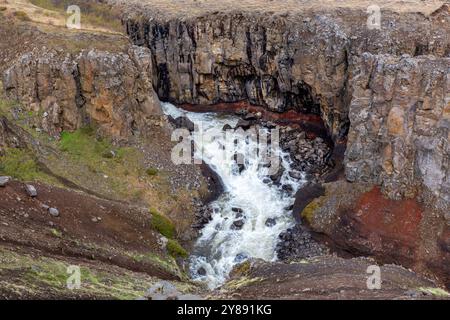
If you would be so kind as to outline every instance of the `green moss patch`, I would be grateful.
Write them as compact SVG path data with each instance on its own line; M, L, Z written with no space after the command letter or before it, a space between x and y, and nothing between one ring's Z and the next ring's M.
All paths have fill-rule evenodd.
M318 200L314 200L304 208L304 209L301 213L301 217L306 220L309 224L312 224L315 212L320 206L320 204Z
M188 253L176 240L170 239L169 238L167 245L167 249L170 255L171 255L174 257L178 257L187 258L189 254Z
M174 238L176 231L175 227L170 219L160 214L160 213L153 209L151 209L150 212L152 215L152 225L154 229L164 236L170 239Z

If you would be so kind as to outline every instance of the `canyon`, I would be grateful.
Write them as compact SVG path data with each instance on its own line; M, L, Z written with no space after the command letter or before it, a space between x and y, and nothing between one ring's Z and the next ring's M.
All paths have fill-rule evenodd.
M111 219L101 210L94 214L104 220L104 239L91 238L90 227L80 234L75 222L64 222L61 231L71 237L88 237L96 246L68 248L69 239L59 238L51 250L52 260L63 252L65 260L99 254L99 264L113 263L119 275L131 268L150 287L153 282L149 277L173 281L181 292L192 292L208 298L288 298L293 291L296 298L427 298L447 295L429 288L450 287L450 5L440 1L401 3L397 1L378 1L381 11L381 26L370 29L367 9L374 1L326 1L320 5L310 1L225 0L213 5L208 1L149 1L103 0L101 4L119 11L125 35L81 30L63 37L57 25L45 27L2 16L1 33L21 33L2 46L3 96L14 105L0 120L0 156L14 149L26 149L36 155L39 164L51 173L46 183L58 180L56 193L100 203L116 214ZM308 183L299 185L292 197L295 201L288 211L297 226L282 234L277 241L288 246L277 262L251 259L235 266L221 287L207 292L186 280L189 266L180 258L168 258L167 247L158 243L178 240L190 251L200 234L191 227L197 214L219 188L216 174L209 169L185 165L176 168L170 163L170 134L174 127L163 112L167 103L181 107L185 110L237 116L243 108L249 114L261 113L261 119L253 122L264 126L271 123L285 127L283 147L306 162L300 148L322 149L314 161L322 169L309 172ZM122 198L112 189L97 182L107 171L71 176L66 173L68 166L52 159L50 153L66 160L64 150L54 150L64 133L82 131L87 125L95 128L95 139L111 139L112 149L136 148L148 158L141 166L155 166L168 174L167 181L124 175L120 180L150 190L146 196ZM147 234L144 227L151 224L142 207L159 201L158 209L175 223L176 237L172 238L154 232ZM16 244L38 250L39 237L23 241L9 229L21 230L7 217L9 225L1 231L7 254L14 254L11 245ZM365 288L366 266L381 264L388 288L375 293ZM21 206L20 183L16 181L6 187L9 203L0 205L5 217ZM147 251L131 233L134 227L163 261L135 259ZM126 225L128 240L118 239L109 228L119 233L122 224ZM120 211L132 212L133 220L128 222ZM303 246L310 250L304 257L295 250ZM114 253L109 249L108 240L118 244ZM170 184L165 196L157 189ZM317 254L316 243L328 249ZM46 222L36 218L36 224L44 228ZM55 199L61 208L73 209ZM38 209L36 204L27 200L26 205ZM184 193L176 199L166 195ZM30 45L21 47L25 36ZM73 48L70 43L80 43L80 48ZM21 48L13 53L7 47ZM34 114L24 121L23 114ZM86 194L70 195L75 190ZM313 278L298 276L312 273ZM303 130L305 138L297 138Z

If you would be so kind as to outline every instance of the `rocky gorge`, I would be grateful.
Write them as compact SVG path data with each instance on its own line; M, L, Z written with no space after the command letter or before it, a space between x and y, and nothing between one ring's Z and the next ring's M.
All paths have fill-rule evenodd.
M100 208L94 222L104 224L106 237L99 242L118 241L120 251L102 250L99 255L101 261L176 283L182 292L193 292L212 298L286 298L293 291L298 298L352 297L405 298L433 297L425 288L450 285L450 146L450 6L440 1L420 5L380 2L382 21L380 28L368 28L368 1L347 1L317 5L310 1L283 0L283 5L261 0L235 2L228 0L212 5L206 1L182 1L168 5L165 0L128 1L124 0L105 0L99 2L121 12L125 43L114 48L118 35L85 35L74 38L92 37L112 47L88 47L73 51L46 43L31 50L21 49L18 57L4 59L2 83L4 97L15 105L0 121L0 156L12 149L26 149L38 154L38 163L48 169L59 182L96 197L127 203L98 202L115 214L111 221ZM190 111L214 112L239 118L235 128L280 128L280 146L292 160L287 171L283 168L266 180L266 185L279 187L283 193L296 201L282 209L290 213L295 224L279 234L275 249L278 262L249 259L236 266L223 286L207 293L187 280L186 254L179 249L172 259L174 243L178 241L190 251L194 240L214 218L214 212L208 204L222 193L217 176L209 170L205 177L193 166L176 167L170 164L170 131L178 126L194 131L194 123L187 118L168 118L163 112L166 101ZM109 174L90 168L91 184L61 173L68 168L49 161L49 147L43 141L59 141L69 132L77 132L87 127L95 128L95 140L110 139L112 144L101 161L114 166L121 161L119 148L134 147L145 156L146 179L140 168L136 177L129 167L120 178L139 190L150 189L150 195L121 198L114 188L105 191L98 179L109 180ZM375 294L366 289L364 281L349 281L364 276L366 265L382 263L390 288ZM142 209L132 205L152 205L159 201L158 209L175 224L175 231L157 229L149 235L145 231L148 221ZM232 206L232 232L246 230L249 225L244 209ZM18 181L8 182L8 201L20 197ZM139 240L143 238L159 258L148 261ZM78 237L75 224L63 222L63 233ZM127 240L116 239L117 226L126 223ZM96 254L92 247L73 250L71 256ZM277 230L278 217L264 220L267 230ZM8 228L1 236L10 244L18 241ZM16 123L23 121L24 114L31 114L23 130ZM317 282L300 277L304 272L314 274ZM136 223L139 239L128 234ZM298 190L282 178L302 183ZM133 220L129 221L118 212L132 212ZM350 295L340 289L346 285L351 286ZM64 219L64 205L54 199L59 205ZM45 135L45 140L36 137L35 132ZM153 209L152 219L160 219ZM157 262L162 257L171 264ZM43 194L52 199L51 190ZM61 251L52 247L53 255Z
M394 9L382 10L382 28L371 30L367 27L367 13L360 8L311 8L287 13L276 11L254 13L247 9L210 12L200 9L198 14L177 15L166 11L150 1L148 5L142 4L139 11L128 5L123 20L128 34L136 45L148 47L152 52L155 89L161 99L180 104L212 104L222 102L237 102L243 100L279 113L294 110L301 113L320 115L334 146L347 145L343 163L346 181L354 185L380 186L383 195L393 200L418 199L421 213L418 229L427 229L426 220L431 219L436 227L433 240L427 239L426 260L432 260L445 270L448 259L448 240L441 239L448 233L449 192L449 68L449 5L441 4L429 12L400 12ZM391 240L402 244L401 234L380 233L381 247L390 246ZM420 264L419 270L427 267L428 262L412 257L407 265ZM418 242L423 243L429 231L417 231ZM320 209L313 210L310 205L308 215L320 215ZM370 234L366 240L370 244L376 234ZM334 199L335 206L340 206L341 199ZM320 232L328 233L322 228L315 228ZM387 261L399 261L394 256ZM375 253L371 249L361 251ZM444 280L448 284L448 274Z

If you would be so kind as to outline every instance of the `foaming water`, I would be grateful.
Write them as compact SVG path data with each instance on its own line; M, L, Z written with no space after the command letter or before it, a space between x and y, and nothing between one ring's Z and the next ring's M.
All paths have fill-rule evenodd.
M201 133L194 137L194 143L198 147L194 153L213 169L222 179L224 190L223 194L209 206L213 209L212 220L202 230L190 260L190 268L192 276L195 280L203 281L212 289L224 283L233 267L249 258L258 258L273 262L277 259L275 250L280 233L292 226L294 222L288 209L294 202L295 193L305 180L294 180L288 174L291 161L289 154L281 152L280 148L272 151L280 157L281 161L280 165L285 168L280 185L291 184L293 192L289 193L285 192L280 187L268 181L269 168L261 164L261 158L253 151L257 149L257 141L249 139L241 132L231 132L232 139L226 139L224 134L220 135L224 126L229 125L233 128L239 119L235 116L229 115L225 116L214 113L196 113L184 111L168 103L162 103L163 111L174 118L184 115L200 128ZM235 154L243 154L245 161L245 170L240 170L230 155ZM232 223L243 218L244 223L241 229L234 227ZM204 135L216 136L216 139L201 139ZM267 223L268 219L274 223ZM229 152L224 154L224 149Z

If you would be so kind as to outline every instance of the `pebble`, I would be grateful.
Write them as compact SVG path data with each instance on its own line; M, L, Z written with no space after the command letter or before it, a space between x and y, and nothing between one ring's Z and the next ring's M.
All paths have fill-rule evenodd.
M27 192L30 197L37 197L37 192L36 188L32 185L27 184L26 186L25 184L25 188Z
M52 217L57 217L59 216L59 212L58 209L54 208L49 208L48 210L50 215L54 216Z

